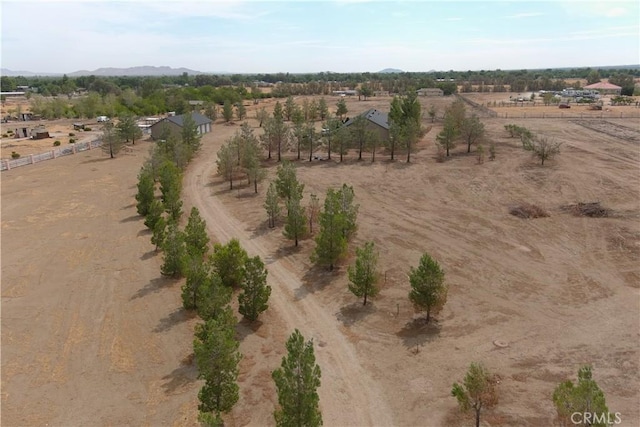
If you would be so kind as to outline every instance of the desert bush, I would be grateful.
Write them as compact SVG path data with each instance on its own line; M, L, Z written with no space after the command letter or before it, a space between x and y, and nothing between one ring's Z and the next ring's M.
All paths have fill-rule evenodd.
M524 219L547 217L550 214L538 206L528 203L523 203L523 204L513 207L509 210L510 214Z
M610 210L601 206L600 202L590 202L586 203L580 202L579 203L566 205L561 207L562 210L572 213L575 216L598 217L606 217L610 216L611 212Z
M12 135L14 134L14 131L13 130L9 130L8 129L7 134Z
M4 138L7 138L9 136L5 133L4 132L1 136Z
M496 156L495 145L492 141L489 146L489 160L494 161Z
M477 153L477 162L478 164L482 164L484 163L485 155L485 151L483 146L482 145L478 145L476 153Z
M84 131L90 131L93 130L89 127L85 126L84 129Z
M75 135L75 133L71 132L69 132L68 136L70 137L74 137Z
M20 154L14 151L12 151L11 156L12 159L16 159L20 158Z
M61 145L61 142L58 140L57 140L53 143L54 144L52 145L56 147Z
M70 144L72 144L76 142L76 140L74 138L70 138L69 141Z

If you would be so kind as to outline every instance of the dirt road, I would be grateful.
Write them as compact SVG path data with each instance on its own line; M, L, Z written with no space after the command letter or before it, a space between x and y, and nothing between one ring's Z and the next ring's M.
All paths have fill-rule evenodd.
M263 237L252 235L245 224L233 217L218 198L210 193L209 184L215 171L215 145L207 145L189 167L184 182L184 197L187 203L198 207L212 234L221 242L237 237L250 256L259 255L265 262L269 271L268 282L271 287L270 310L274 310L283 320L289 334L297 327L307 339L313 338L317 360L322 370L322 385L319 392L323 418L326 425L367 425L386 426L394 424L390 412L374 380L362 367L352 343L340 332L338 320L324 309L312 294L302 299L296 297L303 282L292 271L291 265L285 258L275 259L272 245ZM283 346L283 342L273 344Z

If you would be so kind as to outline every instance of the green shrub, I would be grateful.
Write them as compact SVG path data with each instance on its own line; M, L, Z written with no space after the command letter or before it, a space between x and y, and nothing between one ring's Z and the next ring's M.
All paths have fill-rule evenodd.
M91 131L91 128L90 127L86 127L85 125L84 130L87 131Z
M12 151L11 157L13 158L11 159L16 159L20 158L20 154L14 151Z
M14 131L13 130L9 130L6 132L10 135L13 135L14 133Z
M70 138L69 141L70 144L72 144L76 142L76 140L74 138Z
M8 136L5 132L4 134L0 135L4 138L8 137Z
M75 133L71 132L68 133L69 137L74 137L75 135Z
M56 140L53 144L53 146L57 146L56 147L61 145L61 142L58 140Z

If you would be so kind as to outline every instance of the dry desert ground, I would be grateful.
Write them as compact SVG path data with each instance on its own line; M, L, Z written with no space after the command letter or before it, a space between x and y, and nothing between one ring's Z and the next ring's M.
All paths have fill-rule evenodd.
M255 325L238 323L237 332L243 357L240 367L240 401L226 418L228 426L273 426L272 411L277 400L270 374L280 364L286 338L296 328L314 341L317 361L322 370L320 404L326 426L465 426L473 421L461 415L450 393L452 382L461 380L471 361L483 362L498 378L499 404L483 414L483 426L554 426L553 390L559 382L574 378L580 365L593 364L595 379L605 393L610 410L620 413L624 426L640 425L640 266L640 125L634 119L482 119L496 148L496 160L481 163L460 144L443 164L436 161L435 137L443 125L426 117L423 124L430 127L407 165L402 155L393 163L383 151L358 163L352 151L341 165L338 161L298 161L298 176L305 185L305 202L311 192L323 196L329 186L353 185L359 207L358 230L346 260L332 273L315 267L308 260L315 243L309 237L296 248L282 236L282 224L269 230L262 205L267 182L261 183L258 196L244 183L232 191L214 172L217 148L240 127L216 122L213 132L204 136L202 150L185 171L183 195L186 211L196 205L207 222L212 240L224 242L236 236L250 255L260 255L267 265L272 292L270 307ZM112 160L95 150L2 172L2 420L2 426L60 426L113 425L188 426L197 424L197 394L201 384L192 360L193 327L199 320L181 309L180 282L160 276L161 253L156 253L135 207L136 177L152 143L144 140ZM407 273L425 251L442 265L449 288L448 301L435 322L425 326L409 303ZM346 266L353 260L354 247L372 239L379 251L381 293L366 307L347 290ZM563 143L561 154L541 167L502 127L513 122ZM560 208L568 204L596 201L611 210L607 218L578 217ZM526 220L509 215L509 209L526 201L548 210L550 217ZM388 111L389 99L348 100L349 116L373 107ZM421 98L424 112L434 103L441 113L452 98ZM271 180L278 163L264 161ZM258 135L257 121L249 120ZM333 107L337 98L326 98Z

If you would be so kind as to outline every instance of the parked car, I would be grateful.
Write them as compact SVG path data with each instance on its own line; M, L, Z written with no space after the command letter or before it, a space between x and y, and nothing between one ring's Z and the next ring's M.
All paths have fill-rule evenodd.
M572 107L569 104L565 103L560 103L559 106L560 109L568 109Z
M109 117L105 116L98 116L97 118L97 122L108 122L110 121Z

